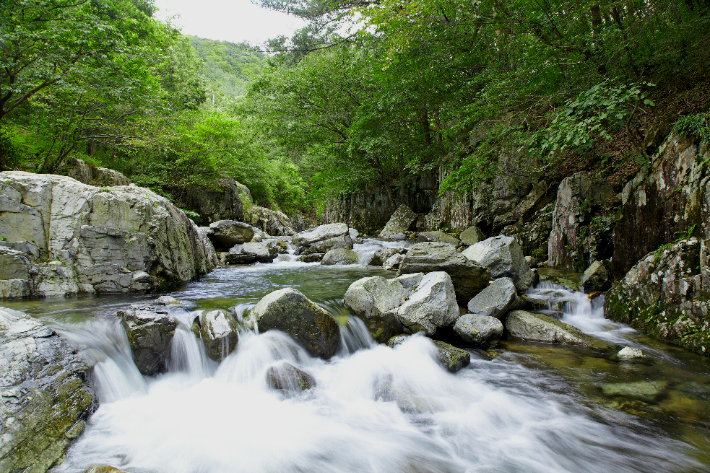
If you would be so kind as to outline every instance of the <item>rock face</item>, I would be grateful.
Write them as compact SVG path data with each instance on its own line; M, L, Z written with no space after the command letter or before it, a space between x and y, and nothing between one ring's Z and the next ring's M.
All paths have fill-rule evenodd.
M418 216L407 206L402 203L392 215L382 231L379 234L380 238L392 240L402 240L406 238L403 233L413 228Z
M367 264L370 266L381 266L392 256L400 254L402 250L397 248L380 248L374 253L370 259Z
M342 248L352 249L353 245L352 239L350 238L348 226L343 223L322 225L313 229L301 232L292 238L292 244L297 247L297 254L301 255L305 255L317 253L325 253L331 249Z
M454 326L455 332L466 342L474 347L485 349L494 348L502 338L504 329L503 325L499 319L485 315L471 314L465 314L459 318Z
M336 352L340 344L340 334L338 325L332 315L311 301L298 291L291 288L285 288L271 293L262 298L251 311L252 316L256 319L260 332L265 332L272 329L280 330L288 334L312 356L316 356L326 359L331 358Z
M561 183L558 190L551 231L548 244L549 265L573 271L580 271L594 260L608 258L611 248L609 235L592 243L588 242L580 232L582 224L586 222L593 209L615 199L613 188L607 179L593 177L584 171L565 178Z
M19 251L24 251L31 265L28 278L5 280L0 286L12 297L28 295L45 296L84 293L115 293L164 289L192 280L205 274L217 264L213 249L190 219L170 202L146 189L133 186L105 188L89 186L64 176L40 175L22 172L2 172L0 176L0 234Z
M270 367L267 371L266 376L267 385L272 389L293 392L299 392L310 389L316 386L316 380L309 374L299 369L288 363Z
M260 243L247 243L234 245L229 251L224 254L224 260L226 264L249 264L257 262L267 263L273 261L277 255L270 252L266 246Z
M0 308L0 427L0 472L42 472L63 459L67 447L72 440L81 434L94 404L94 392L88 381L90 368L62 338L38 321L20 312Z
M211 233L209 237L212 241L217 251L227 251L235 245L242 244L246 242L250 242L254 236L254 231L252 227L246 223L229 220L221 220L210 224Z
M518 292L524 292L532 284L533 275L525 259L519 244L513 237L496 236L475 244L463 251L462 255L474 262L487 268L493 278L507 277L512 279Z
M622 193L622 216L613 229L614 252L612 260L616 275L623 275L647 254L654 251L662 245L675 242L679 232L685 232L695 224L696 234L706 238L710 237L710 177L705 163L710 156L710 146L697 140L670 135L652 158L650 167L639 172L625 187Z
M584 271L582 281L582 285L585 292L589 294L593 292L601 291L605 291L611 287L612 277L612 266L610 261L606 260L597 260Z
M482 231L476 226L471 226L462 232L459 237L461 244L469 246L484 240L485 237Z
M453 283L458 301L465 303L487 286L490 278L490 271L479 264L472 261L456 251L455 246L445 243L420 243L412 246L405 256L399 268L398 275L434 271L444 271L448 273Z
M326 253L321 261L321 265L346 265L355 264L358 262L359 256L356 252L346 248L338 248L336 249L330 250Z
M204 225L221 220L244 221L245 217L243 204L239 194L243 192L241 184L230 178L222 178L206 186L196 186L192 185L188 187L174 186L168 189L176 205L182 208L190 210L199 214Z
M579 345L598 350L612 350L615 346L596 338L585 334L576 328L553 319L544 315L515 309L507 314L503 322L509 336L525 340L552 343L559 343L569 345Z
M206 349L207 354L213 361L220 361L233 352L236 347L238 342L237 325L231 313L221 309L217 309L202 312L199 317L201 330L201 337Z
M141 373L145 375L153 375L165 372L170 354L172 338L177 327L177 323L169 314L167 309L158 305L144 304L135 304L125 311L119 311L117 314L120 318L127 335L132 352L134 362Z
M419 331L423 331L432 336L438 328L452 325L459 316L453 285L447 273L439 271L426 274L411 274L388 280L380 276L364 278L352 283L346 292L344 299L346 307L363 321L376 341L383 343L393 336L403 332L413 333Z
M615 283L607 293L605 303L605 313L608 318L628 324L635 328L669 342L680 345L706 355L710 355L710 240L700 240L693 238L676 243L655 253L649 254L630 269L623 279Z
M470 301L467 306L469 312L480 315L501 318L510 310L518 306L519 302L515 286L512 279L508 278L501 278L493 281L489 286L484 289Z
M438 242L447 243L451 244L455 246L458 245L459 241L458 239L452 236L441 231L431 231L427 232L422 232L417 235L417 241L422 242Z

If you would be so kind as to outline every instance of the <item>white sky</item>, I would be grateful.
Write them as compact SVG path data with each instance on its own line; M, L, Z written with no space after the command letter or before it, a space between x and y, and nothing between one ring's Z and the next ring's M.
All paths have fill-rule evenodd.
M263 43L267 39L282 35L290 37L295 30L305 26L305 22L293 16L264 9L253 4L248 0L155 0L155 5L159 10L156 16L162 20L177 16L171 20L173 25L180 27L183 34L191 35L210 39L234 42L246 41L257 45Z

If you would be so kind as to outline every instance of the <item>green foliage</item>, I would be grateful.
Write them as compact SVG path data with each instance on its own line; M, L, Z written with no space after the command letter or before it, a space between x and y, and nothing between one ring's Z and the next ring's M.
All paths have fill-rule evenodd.
M681 136L692 137L700 139L710 145L710 123L709 125L710 114L706 113L701 113L699 114L685 116L678 119L673 126L672 132Z

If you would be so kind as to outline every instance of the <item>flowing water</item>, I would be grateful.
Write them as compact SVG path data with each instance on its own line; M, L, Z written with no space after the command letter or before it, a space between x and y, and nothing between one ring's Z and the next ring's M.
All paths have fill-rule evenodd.
M348 315L341 300L350 283L364 276L394 274L359 265L330 267L295 262L289 254L276 263L224 268L171 294L185 305L171 310L179 325L173 342L169 372L152 378L141 376L132 362L127 340L115 314L118 309L157 296L107 297L18 302L5 304L49 322L97 362L93 372L101 405L56 472L80 472L92 463L106 463L130 472L486 472L710 472L710 360L645 338L627 327L604 320L600 299L590 302L585 295L550 285L540 285L527 295L549 301L550 313L586 332L618 344L641 348L652 360L629 364L579 348L507 341L496 350L498 357L472 349L472 364L453 375L437 364L434 345L424 337L414 336L395 349L373 343L360 320ZM288 286L296 288L334 314L341 324L341 350L329 362L313 358L283 333L242 331L237 350L220 363L211 361L189 327L195 311L215 307L230 309L240 319L264 294ZM311 374L318 385L295 396L267 388L266 369L287 362ZM635 383L660 387L655 395L608 389ZM367 241L355 250L371 254L381 243Z

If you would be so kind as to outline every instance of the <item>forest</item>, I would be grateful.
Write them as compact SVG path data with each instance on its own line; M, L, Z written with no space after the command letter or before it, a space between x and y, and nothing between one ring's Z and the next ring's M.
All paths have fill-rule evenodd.
M438 175L438 193L471 191L502 173L513 173L517 181L545 179L553 193L561 178L579 170L603 170L619 185L643 167L670 130L709 139L708 112L710 105L710 2L703 0L614 1L400 0L357 1L321 0L262 0L263 7L297 14L311 23L292 37L274 38L261 47L192 38L156 19L151 0L9 0L1 10L0 131L0 169L60 174L72 157L123 172L131 181L169 197L175 187L208 188L220 177L231 177L249 187L256 204L317 219L328 201L344 194L380 189L391 197L416 176ZM502 169L499 156L507 155L507 165Z

